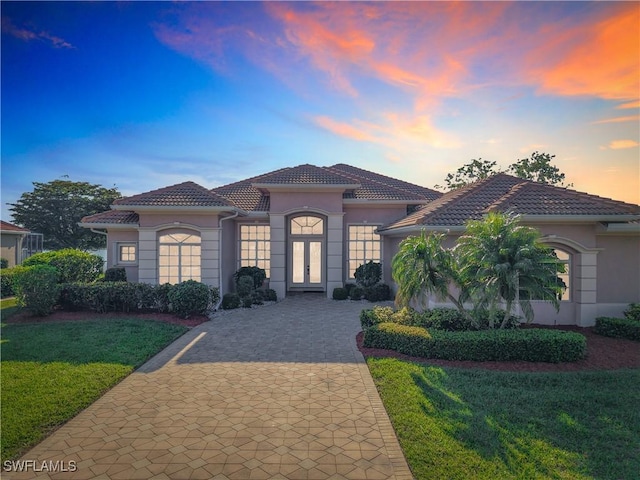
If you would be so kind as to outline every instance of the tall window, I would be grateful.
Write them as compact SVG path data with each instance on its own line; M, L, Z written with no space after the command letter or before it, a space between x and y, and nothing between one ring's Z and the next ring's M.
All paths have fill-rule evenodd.
M381 240L379 235L375 233L377 226L373 225L352 225L348 227L348 278L353 279L355 271L359 266L370 261L381 262Z
M240 225L240 266L256 266L265 270L267 278L270 278L270 225Z
M174 284L191 279L197 281L201 281L201 240L199 234L179 233L172 233L159 236L159 284L169 283Z
M554 251L558 259L565 267L565 272L557 276L563 280L567 288L563 292L560 300L567 301L571 299L570 293L571 289L570 280L570 254L563 250L559 249L555 249Z

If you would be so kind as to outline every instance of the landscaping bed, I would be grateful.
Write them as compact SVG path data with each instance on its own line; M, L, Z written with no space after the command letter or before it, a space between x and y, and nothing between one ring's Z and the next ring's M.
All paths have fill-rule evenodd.
M510 361L506 362L486 361L481 362L467 361L456 361L432 359L427 359L420 357L413 357L390 350L363 347L363 332L359 333L356 338L358 348L365 357L389 357L418 362L424 362L434 365L467 368L480 368L492 370L532 372L574 371L589 370L610 370L628 368L640 368L640 349L637 342L625 339L606 337L596 334L593 328L586 328L571 326L559 326L553 327L537 325L522 326L522 328L545 328L576 332L585 335L587 342L587 354L585 358L577 361L554 364L542 362Z

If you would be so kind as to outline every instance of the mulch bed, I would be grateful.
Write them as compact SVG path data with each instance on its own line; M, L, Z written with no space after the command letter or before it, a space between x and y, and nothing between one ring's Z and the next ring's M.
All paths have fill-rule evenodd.
M520 361L500 362L451 361L407 356L391 350L368 348L363 347L363 332L359 333L356 338L358 348L365 357L389 357L416 362L422 362L438 366L466 368L478 368L492 370L516 372L552 372L598 370L609 370L631 368L640 368L640 343L630 340L607 337L596 334L592 328L571 327L543 327L536 324L536 328L554 328L582 333L587 339L587 354L585 359L579 361L555 364L549 363Z
M43 317L33 316L26 312L21 312L13 315L4 321L9 324L18 323L44 323L68 321L79 321L100 319L129 318L146 319L181 325L191 328L209 320L207 316L196 316L185 319L169 314L148 313L148 314L113 312L101 314L92 312L81 312L55 311L50 315Z

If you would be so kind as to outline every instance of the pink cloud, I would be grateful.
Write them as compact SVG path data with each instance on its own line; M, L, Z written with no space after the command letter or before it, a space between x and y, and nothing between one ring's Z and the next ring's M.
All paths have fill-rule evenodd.
M623 140L615 140L611 142L610 143L608 147L608 148L613 149L624 149L638 147L639 143L633 140L630 140L627 139Z
M35 40L45 40L51 43L52 46L56 48L74 48L73 45L61 38L53 35L45 31L36 31L25 28L21 28L14 25L8 17L2 17L2 31L19 39L27 42Z

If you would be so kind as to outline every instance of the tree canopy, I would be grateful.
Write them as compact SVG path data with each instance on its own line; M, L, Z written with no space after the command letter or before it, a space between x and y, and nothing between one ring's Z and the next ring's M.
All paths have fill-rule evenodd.
M556 156L546 153L535 151L527 158L519 159L508 167L507 171L511 174L517 177L547 184L571 188L572 184L564 185L565 175L558 168L550 163ZM473 159L468 163L457 169L455 173L449 173L445 179L445 186L437 185L434 188L443 189L454 190L465 186L476 181L484 179L501 172L495 161L482 160L482 158Z
M75 248L85 250L104 248L107 239L103 236L93 233L89 230L78 226L78 222L85 216L95 214L109 209L112 202L122 196L116 188L107 188L86 182L76 182L68 180L54 180L46 183L33 182L34 187L33 192L24 192L16 203L9 203L14 222L34 232L42 233L44 238L44 248L52 250L56 250L64 248Z

